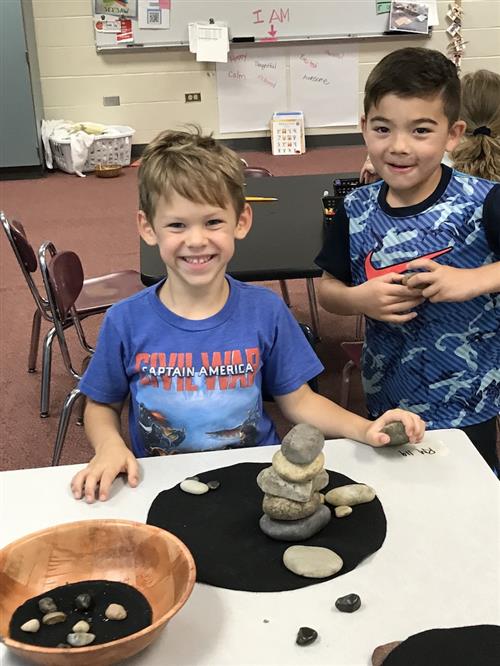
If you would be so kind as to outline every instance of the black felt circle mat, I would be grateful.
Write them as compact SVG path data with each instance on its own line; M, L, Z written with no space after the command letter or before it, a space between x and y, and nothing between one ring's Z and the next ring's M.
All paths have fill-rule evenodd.
M9 634L12 639L33 645L48 647L55 647L60 643L65 643L67 635L72 632L72 626L81 619L86 620L90 625L90 633L97 635L91 646L119 639L134 633L150 625L152 621L152 609L145 597L135 588L124 583L100 580L90 580L60 586L28 600L16 609L12 616L9 628ZM66 622L49 626L42 624L43 613L39 610L38 601L44 597L51 597L59 610L67 614ZM105 610L110 603L120 603L127 611L127 618L118 621L105 619ZM74 610L74 598L83 593L89 593L95 602L94 606L87 611ZM25 622L34 618L40 620L40 630L35 633L24 632L20 628Z
M394 649L383 662L383 666L429 666L433 664L441 666L498 666L500 662L500 627L495 625L479 625L446 629L434 629L422 632L408 638Z
M221 484L219 488L198 496L183 492L178 485L159 494L153 502L148 514L147 523L160 527L174 534L188 546L196 562L197 581L224 588L258 592L271 592L295 589L319 583L328 579L312 579L299 576L286 569L282 562L283 551L296 542L275 541L260 531L259 520L262 515L263 494L256 482L256 476L270 463L241 463L235 465L198 474L200 481L218 480ZM318 533L299 544L331 548L343 558L344 566L337 576L352 570L366 557L380 548L386 536L386 519L381 503L376 497L374 501L354 507L350 516L338 520L333 512L331 522ZM343 475L329 471L330 483L323 493L332 488L355 482Z

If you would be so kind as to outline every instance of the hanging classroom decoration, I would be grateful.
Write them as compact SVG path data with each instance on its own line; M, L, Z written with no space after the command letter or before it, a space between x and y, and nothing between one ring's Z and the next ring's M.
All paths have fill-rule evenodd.
M137 0L94 0L94 13L97 15L101 14L122 16L128 18L133 18L137 16Z
M461 0L455 0L449 5L449 9L446 15L450 23L446 31L451 39L450 43L448 44L447 51L449 58L453 61L456 66L458 71L460 72L462 58L465 51L466 42L464 40L461 32L464 12L463 11Z

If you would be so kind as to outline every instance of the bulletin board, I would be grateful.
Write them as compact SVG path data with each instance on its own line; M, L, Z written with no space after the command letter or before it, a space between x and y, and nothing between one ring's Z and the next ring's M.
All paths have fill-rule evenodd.
M188 24L210 20L227 22L229 29L229 39L234 43L242 42L262 44L266 43L332 39L374 37L383 35L388 28L388 13L377 14L377 2L373 0L177 0L158 0L147 3L151 13L149 19L145 17L145 0L91 0L94 11L106 8L112 13L129 12L132 39L130 35L118 42L117 35L111 32L95 31L97 51L188 46L189 42ZM158 23L161 19L168 28L158 29ZM149 27L144 27L148 19L152 21ZM94 21L99 20L99 10Z

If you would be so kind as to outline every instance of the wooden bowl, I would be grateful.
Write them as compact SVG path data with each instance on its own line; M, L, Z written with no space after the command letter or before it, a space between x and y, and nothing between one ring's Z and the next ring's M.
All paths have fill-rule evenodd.
M98 164L95 168L95 172L96 176L103 178L110 178L115 177L119 175L122 169L122 165L106 165Z
M177 537L157 527L126 520L111 519L82 521L58 525L23 537L0 550L0 632L6 646L18 655L33 663L51 666L105 666L118 663L142 650L156 638L169 619L179 611L190 595L196 578L195 564L190 551ZM108 643L72 649L39 647L12 640L8 636L10 620L15 609L28 599L61 585L90 579L118 581L132 585L144 595L152 607L153 620L151 625L131 635Z

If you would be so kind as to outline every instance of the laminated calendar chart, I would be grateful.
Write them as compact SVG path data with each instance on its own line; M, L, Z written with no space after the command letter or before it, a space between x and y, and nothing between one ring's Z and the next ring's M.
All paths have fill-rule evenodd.
M305 153L305 142L304 115L302 111L296 112L275 112L272 117L271 124L272 155L293 155Z

